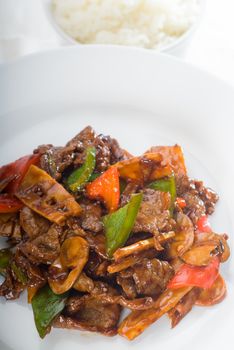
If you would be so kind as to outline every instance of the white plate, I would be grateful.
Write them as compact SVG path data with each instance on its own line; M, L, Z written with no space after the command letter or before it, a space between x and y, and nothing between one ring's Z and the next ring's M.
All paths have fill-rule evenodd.
M204 179L207 184L219 192L221 198L212 221L214 228L219 232L227 232L232 235L232 221L234 204L233 193L234 165L233 159L234 141L233 133L234 99L234 92L233 88L205 73L174 59L143 50L93 46L71 48L30 56L17 62L0 67L1 163L5 163L30 152L39 144L46 143L63 144L87 124L93 125L98 132L112 135L118 139L123 147L136 154L140 154L152 145L178 143L183 146L190 175L199 179ZM29 350L85 350L92 349L99 350L152 349L161 348L165 350L198 349L232 349L230 343L234 341L233 332L234 305L233 284L233 262L231 258L222 268L224 276L228 284L228 296L221 304L208 308L195 307L189 314L175 329L171 330L168 320L164 317L148 329L136 340L129 342L121 337L107 338L100 335L64 330L53 330L44 340L40 340L35 329L31 308L26 302L26 294L19 300L11 302L0 301L0 349Z

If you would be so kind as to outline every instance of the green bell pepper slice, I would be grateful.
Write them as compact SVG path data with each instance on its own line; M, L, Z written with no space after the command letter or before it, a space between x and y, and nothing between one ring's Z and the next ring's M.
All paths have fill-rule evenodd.
M115 250L124 245L128 238L134 225L137 214L143 197L142 193L138 193L131 196L129 203L115 212L104 217L103 220L104 227L106 239L106 249L107 255L111 258Z
M90 177L88 181L88 182L92 182L93 181L101 175L100 173L93 173Z
M15 275L18 281L24 285L26 285L28 281L28 278L26 274L16 265L14 261L11 264L11 268Z
M50 330L52 321L57 315L61 313L65 306L65 302L68 295L67 293L63 294L56 294L50 289L49 285L45 285L45 286L38 290L38 291L32 300L32 306L34 315L34 319L37 330L41 338L44 338Z
M67 180L67 185L69 189L73 192L77 192L81 190L89 180L95 168L96 162L96 151L95 147L88 147L86 151L86 156L84 164L79 168L73 171L69 176Z
M12 251L11 253L10 249L1 249L0 252L0 274L4 275L5 273L6 268L9 266L12 255Z
M170 177L162 179L157 180L153 182L149 185L149 188L153 188L152 189L164 192L169 192L171 196L171 205L170 210L171 214L173 213L175 201L176 199L176 187L175 178L174 176L170 176Z

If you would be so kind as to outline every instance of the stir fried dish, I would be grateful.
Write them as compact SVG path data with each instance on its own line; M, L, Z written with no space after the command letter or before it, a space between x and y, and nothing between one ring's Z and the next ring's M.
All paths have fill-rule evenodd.
M226 293L225 282L219 271L220 264L226 261L230 254L226 234L217 234L210 226L208 217L213 213L218 197L214 191L205 187L202 181L192 180L188 176L181 146L154 146L141 156L136 157L120 147L117 141L109 136L97 135L89 125L63 147L56 147L50 144L40 146L32 153L0 168L0 237L9 247L0 250L0 270L1 276L0 295L8 300L17 299L25 289L33 311L36 328L41 338L45 337L53 327L97 332L110 336L118 334L132 340L163 315L167 314L174 328L194 305L206 306L222 301ZM127 317L120 321L121 314L124 308L129 310Z

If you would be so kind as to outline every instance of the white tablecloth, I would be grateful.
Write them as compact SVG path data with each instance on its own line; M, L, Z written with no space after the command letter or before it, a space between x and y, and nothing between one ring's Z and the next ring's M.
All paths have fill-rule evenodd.
M30 53L56 47L63 45L62 41L58 36L54 29L49 22L42 6L42 0L0 0L0 62L5 62ZM234 84L234 0L207 0L206 12L200 25L190 44L184 59Z

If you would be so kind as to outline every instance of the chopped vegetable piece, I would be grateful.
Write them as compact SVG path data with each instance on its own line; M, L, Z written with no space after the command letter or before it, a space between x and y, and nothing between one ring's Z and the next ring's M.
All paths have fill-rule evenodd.
M171 327L173 328L190 312L195 303L198 298L200 293L201 293L201 289L196 287L193 287L177 304L175 307L170 310L169 309L168 315L171 320Z
M182 209L186 207L186 202L183 198L179 197L176 198L176 203L178 206L179 207Z
M112 263L112 264L108 266L107 271L110 273L114 273L119 272L126 269L131 266L132 266L141 260L138 255L131 255L124 258L119 261L116 261Z
M224 280L220 274L219 274L217 278L211 287L207 289L202 290L202 291L199 296L199 297L196 301L196 305L203 306L210 306L216 304L220 302L225 298L226 294L226 285Z
M73 289L77 289L75 290L82 292L87 292L91 293L94 288L94 283L92 279L87 276L83 271L79 276L75 282L73 286Z
M172 241L168 247L166 253L169 258L175 258L181 256L188 250L192 247L194 240L194 229L192 221L190 220L188 216L183 213L179 212L176 217L177 226L176 231L175 237L172 240Z
M79 168L73 171L68 178L67 181L68 188L73 192L77 192L81 190L89 180L95 168L96 160L96 151L95 147L88 147L86 151L86 158L84 164Z
M50 330L53 319L64 309L67 296L67 294L62 294L58 295L53 293L53 292L48 285L46 285L38 291L32 299L32 305L34 316L35 324L39 334L41 338L44 338L45 336Z
M39 154L34 154L32 155L28 155L21 158L17 160L16 161L3 166L0 169L0 181L5 178L10 177L12 177L12 179L5 189L6 191L7 192L13 194L17 191L24 176L28 170L30 166L30 165L38 163L40 156Z
M225 234L219 234L212 232L204 232L196 231L195 233L195 237L194 244L197 245L206 245L215 244L217 248L217 252L219 256L220 260L220 262L224 262L229 258L230 254L230 248L227 242L228 236Z
M9 194L0 194L0 213L13 213L18 211L23 207L23 203L19 200L13 196Z
M127 256L138 253L142 251L146 250L155 246L154 237L138 241L135 243L122 248L117 249L113 255L113 256L116 262ZM157 241L158 241L160 245L172 239L175 235L174 231L170 231L168 232L163 234L159 234L157 237Z
M86 240L78 236L74 236L66 239L63 243L61 247L60 256L51 266L52 268L56 266L58 273L67 273L67 277L62 280L49 278L48 281L50 286L54 293L61 294L69 290L74 284L81 273L84 267L88 260L89 252L89 246Z
M145 153L144 155L139 157L135 157L125 160L119 162L113 165L113 167L117 167L118 171L119 171L120 177L126 179L141 183L147 181L151 181L168 176L172 174L172 170L170 165L161 165L162 157L160 154L154 153Z
M44 171L33 165L31 165L21 184L19 189L16 195L23 203L35 211L49 220L58 224L63 225L67 217L80 215L81 210L79 204L75 200L72 195L67 192L62 185L57 182L49 175Z
M95 180L91 183L87 185L87 195L92 199L98 199L103 200L109 212L111 212L115 211L118 207L120 195L120 193L119 176L117 168L113 167L111 167L105 172Z
M0 273L3 274L4 274L4 273L6 269L9 265L12 255L12 253L10 249L1 249L0 252Z
M122 179L120 179L120 193L121 195L124 191L127 185L126 181L125 181Z
M21 269L21 268L16 265L14 261L11 264L11 268L14 273L15 276L18 281L24 285L26 285L28 280L27 276L25 274Z
M209 222L208 219L207 215L203 215L198 219L197 224L197 229L201 232L208 232L206 233L212 232L212 230Z
M173 289L180 288L186 286L194 286L206 289L211 287L216 279L218 275L219 271L219 266L220 262L218 257L213 257L209 265L200 267L186 264L181 265L181 266L177 272L168 284L168 288Z
M0 180L0 192L2 192L8 185L14 178L15 180L15 176L13 175L11 175L7 177Z
M198 246L193 245L191 249L184 253L181 257L181 258L185 263L196 266L204 266L208 265L215 254L214 255L216 247L217 249L217 245L214 241L213 243L209 243L205 245L196 245Z
M171 212L173 212L176 196L176 189L175 178L174 176L170 176L170 177L162 179L160 179L151 183L149 186L152 189L164 192L169 192L171 196Z
M138 336L148 327L175 306L183 296L187 294L193 287L185 287L175 290L166 290L158 297L153 306L153 307L147 310L141 310L143 311L138 310L132 311L122 322L119 327L118 331L119 335L128 338L126 339L132 340Z
M103 220L105 230L106 240L106 248L108 256L111 257L116 249L124 245L129 236L134 225L135 220L143 197L142 193L132 195L130 200L128 204L121 208L117 211L104 217Z
M152 147L148 152L159 154L162 157L163 163L167 163L171 168L175 174L187 174L183 152L182 148L178 145L173 145L175 146L160 146Z
M33 297L36 295L37 291L42 287L39 285L35 286L27 286L28 299L28 303L31 304Z
M99 173L93 173L90 177L88 181L91 182L98 178L101 174Z

